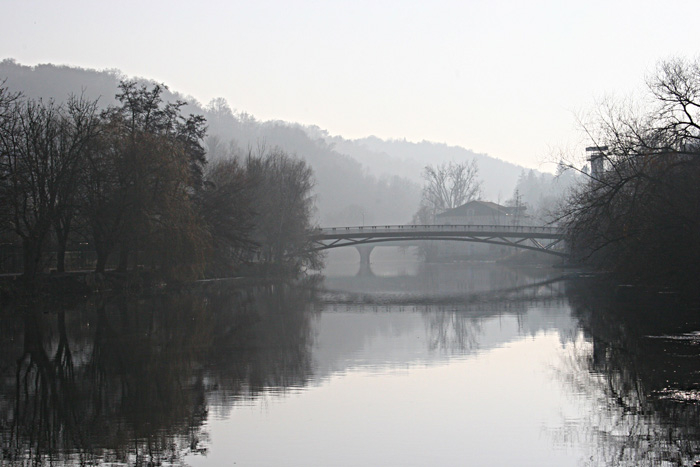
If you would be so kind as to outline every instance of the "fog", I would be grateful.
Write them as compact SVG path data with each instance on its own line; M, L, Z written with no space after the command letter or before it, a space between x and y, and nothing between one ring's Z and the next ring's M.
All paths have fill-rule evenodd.
M179 94L175 88L163 93L166 101L184 100L188 103L183 109L185 114L201 114L206 118L208 127L206 142L209 160L232 156L244 157L248 154L278 148L307 162L315 172L315 219L320 225L333 226L350 225L403 224L411 221L419 206L423 181L422 174L426 165L452 161L462 162L476 159L482 184L482 198L502 204L513 197L514 191L526 172L523 167L463 148L427 141L385 140L372 136L360 139L347 139L340 135L332 135L317 126L279 121L260 121L221 98L202 104L192 97ZM118 82L127 77L117 69L100 71L68 66L42 65L29 67L7 58L0 63L0 77L11 91L19 91L28 97L61 102L71 94L83 94L90 99L99 99L101 108L113 104ZM534 205L540 201L539 193L533 193L531 188L525 201L535 210ZM553 179L552 174L530 171L531 176L547 182ZM549 191L546 182L541 188L543 194ZM141 81L152 82L145 76Z

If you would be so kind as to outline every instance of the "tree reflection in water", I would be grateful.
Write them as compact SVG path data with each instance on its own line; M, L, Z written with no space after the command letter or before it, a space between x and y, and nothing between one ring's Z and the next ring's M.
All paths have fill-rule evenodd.
M629 466L692 465L700 453L700 355L698 351L700 322L696 307L684 302L676 296L623 287L607 287L603 281L583 280L571 283L569 295L574 315L578 318L591 348L581 350L572 357L573 368L568 374L577 376L578 390L602 394L599 400L600 410L594 413L589 425L589 444L597 447L589 465ZM581 433L569 433L563 435L581 437Z
M92 299L79 305L15 304L0 311L0 397L2 464L33 465L86 464L96 462L116 462L138 465L177 463L184 453L206 452L206 434L203 428L211 398L249 396L270 388L282 388L304 384L310 373L310 298L307 289L278 285L237 292L222 287L202 292L174 293L139 299L123 296Z
M211 284L206 291L183 291L144 298L104 297L67 305L13 304L0 310L0 430L3 465L81 464L114 462L132 465L179 464L187 453L205 453L209 445L206 423L212 411L227 412L238 402L307 385L314 376L311 356L316 297L312 289L279 284L252 289L236 289ZM625 288L613 289L579 280L564 288L538 280L533 291L520 288L522 281L513 281L504 293L469 291L458 295L458 304L441 300L415 301L412 295L381 296L375 305L345 303L348 292L338 294L340 306L409 308L424 315L429 348L459 355L478 346L484 324L495 316L515 315L523 335L533 335L549 328L563 309L566 316L555 327L562 336L562 344L572 349L569 367L561 371L575 393L587 393L597 404L586 412L589 419L569 424L557 434L563 442L572 441L592 448L588 465L691 465L700 451L698 354L700 319L696 310L679 301L659 300L659 294L625 294ZM562 303L564 291L583 330L578 331ZM399 305L385 301L399 297Z

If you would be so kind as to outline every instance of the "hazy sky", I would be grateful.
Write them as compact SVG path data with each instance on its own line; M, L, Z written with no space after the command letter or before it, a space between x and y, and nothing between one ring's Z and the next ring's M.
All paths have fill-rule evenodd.
M542 164L561 148L577 151L585 145L574 116L592 109L596 101L609 94L624 95L642 87L659 60L675 56L695 59L700 49L694 19L700 17L700 1L497 1L291 1L75 1L1 0L3 14L0 35L0 58L13 58L22 64L55 63L100 69L116 67L128 75L155 79L204 103L215 97L225 97L234 109L245 111L262 120L277 119L317 125L335 135L353 138L371 135L415 141L427 140L461 146L527 166L552 170Z

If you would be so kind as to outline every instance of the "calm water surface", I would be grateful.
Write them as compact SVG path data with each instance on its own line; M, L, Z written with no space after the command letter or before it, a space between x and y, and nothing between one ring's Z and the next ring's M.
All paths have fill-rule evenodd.
M231 292L230 285L136 300L115 297L61 305L19 305L3 311L0 409L2 413L3 465L62 464L150 465L334 466L531 465L535 466L636 465L692 465L698 458L698 325L693 311L674 321L658 310L681 306L672 300L611 302L600 289L582 279L559 281L562 271L480 263L422 264L405 252L375 250L371 274L359 276L355 251L330 257L322 288L279 286Z

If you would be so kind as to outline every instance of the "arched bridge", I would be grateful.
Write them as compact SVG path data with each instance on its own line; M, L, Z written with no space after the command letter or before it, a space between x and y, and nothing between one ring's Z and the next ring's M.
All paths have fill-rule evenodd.
M567 253L562 249L563 233L558 227L507 225L389 225L385 226L370 226L319 228L311 236L315 251L351 246L358 248L363 263L369 261L369 251L359 248L364 245L372 246L379 243L396 242L412 242L426 240L437 240L485 243L527 249L558 256L566 257Z

